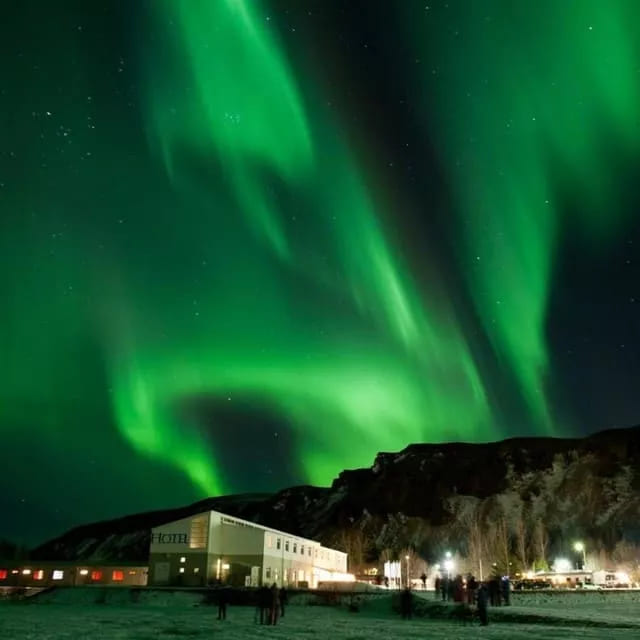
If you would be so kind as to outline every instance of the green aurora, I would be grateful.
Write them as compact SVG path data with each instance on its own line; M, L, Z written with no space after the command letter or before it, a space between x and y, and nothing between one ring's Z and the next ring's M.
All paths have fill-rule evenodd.
M363 25L352 41L386 56L386 70L372 71L327 46L328 26L313 27L315 15L341 20L337 6L251 0L153 0L132 10L110 7L103 14L70 1L68 11L34 3L43 16L35 25L28 10L16 8L7 23L12 57L5 64L7 111L3 124L1 253L5 307L1 347L5 380L0 391L0 434L16 460L31 442L41 473L50 480L52 495L66 494L80 471L94 489L119 459L117 487L101 515L240 490L274 489L289 481L327 484L344 468L368 465L380 450L398 450L413 442L482 441L523 434L571 434L577 414L560 392L562 366L548 334L565 244L575 243L594 265L629 232L634 219L624 193L640 143L640 15L636 2L567 1L530 4L501 1L372 4L373 33ZM391 170L383 149L399 130L414 132L403 148L434 158L411 183ZM361 74L370 96L410 94L411 114L406 122L376 121L376 108L348 85ZM255 480L229 442L232 435L266 462L272 481ZM52 500L20 470L15 477L30 501ZM58 522L74 522L90 498L77 489L77 512L69 506ZM292 462L288 474L278 474L272 452L283 446ZM248 424L264 409L281 427ZM24 55L19 38L40 44ZM238 431L226 417L243 414Z
M640 29L637 4L580 0L564 2L544 1L534 11L525 3L482 2L468 5L469 14L458 28L445 25L438 16L414 31L415 51L434 62L424 77L429 90L424 94L426 121L440 142L445 170L450 180L463 239L460 259L479 315L496 350L519 381L522 392L541 425L551 431L552 417L544 394L545 380L550 373L545 331L548 299L562 211L557 202L567 184L576 183L578 215L570 224L599 244L618 228L625 211L615 205L615 161L610 151L636 152L640 141L638 67Z

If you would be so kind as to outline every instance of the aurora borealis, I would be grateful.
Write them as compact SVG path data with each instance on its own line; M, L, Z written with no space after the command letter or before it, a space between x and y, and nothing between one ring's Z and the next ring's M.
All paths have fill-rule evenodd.
M579 0L530 4L501 1L404 3L229 0L152 0L133 3L67 1L57 4L29 1L11 9L3 29L0 180L2 285L0 421L5 485L0 507L12 517L0 534L35 542L80 522L184 503L219 493L273 490L296 483L328 484L343 468L369 465L378 450L399 450L411 442L458 440L483 441L518 435L570 435L639 421L638 303L640 294L637 169L640 158L640 10L635 2Z

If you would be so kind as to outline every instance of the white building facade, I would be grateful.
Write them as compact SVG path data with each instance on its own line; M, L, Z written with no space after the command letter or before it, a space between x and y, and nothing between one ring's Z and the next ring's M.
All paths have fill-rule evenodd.
M149 566L149 585L164 585L204 586L209 584L222 583L238 586L258 586L275 584L291 588L316 588L319 583L353 579L347 573L347 554L324 547L317 542L214 511L208 511L154 528L151 534Z

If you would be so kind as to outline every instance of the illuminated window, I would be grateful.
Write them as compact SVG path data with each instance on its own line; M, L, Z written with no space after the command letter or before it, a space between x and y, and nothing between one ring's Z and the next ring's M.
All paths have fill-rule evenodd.
M131 570L127 573L132 576L137 574L135 570Z
M195 574L199 573L199 567L195 567L193 571L194 575Z
M95 570L91 572L91 580L94 581L98 581L102 579L102 572L97 570Z
M226 563L222 565L222 569L225 570L229 570L230 568L230 564Z
M185 563L186 561L186 556L185 558L184 556L180 558L180 563Z
M29 575L31 574L31 570L29 569L24 569L23 571L22 569L22 574L25 575Z
M0 569L0 580L4 580L8 578L7 577L8 573L6 569Z
M189 547L193 549L198 549L205 548L207 544L208 524L208 515L204 515L192 519L191 523Z
M112 573L112 581L116 582L123 581L124 577L124 572L120 570L114 570Z
M179 573L182 574L184 574L185 570L184 566L179 568Z
M272 548L273 544L273 540L271 535L268 535L266 536L267 548Z
M64 571L60 570L54 570L52 575L52 579L55 580L62 580L64 576Z
M85 576L89 573L87 569L84 569L80 570L80 575Z
M43 580L44 576L44 571L42 570L37 570L33 572L33 579L36 580Z
M276 542L276 546L277 550L280 550L281 548L281 538L277 538Z

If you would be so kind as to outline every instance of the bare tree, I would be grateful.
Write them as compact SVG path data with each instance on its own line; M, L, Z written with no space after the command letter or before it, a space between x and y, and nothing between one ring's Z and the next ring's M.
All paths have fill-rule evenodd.
M401 564L403 575L405 575L407 580L406 584L409 585L411 580L420 578L421 575L427 573L428 566L425 560L411 548L405 548L400 551L399 560Z
M486 542L484 538L481 518L480 507L479 507L468 515L466 522L468 558L471 570L474 573L478 576L480 580L484 579L485 567L482 562L486 552Z
M351 572L358 573L362 570L366 541L364 533L359 528L351 527L340 530L339 538L339 544L348 555L349 563L349 568Z
M522 570L527 570L529 566L528 544L529 540L527 523L525 509L523 505L516 519L515 526L515 540L516 556L521 565Z
M547 558L547 552L549 541L549 537L547 529L542 519L538 518L534 526L533 535L533 551L534 563L537 568L545 569L548 567Z

